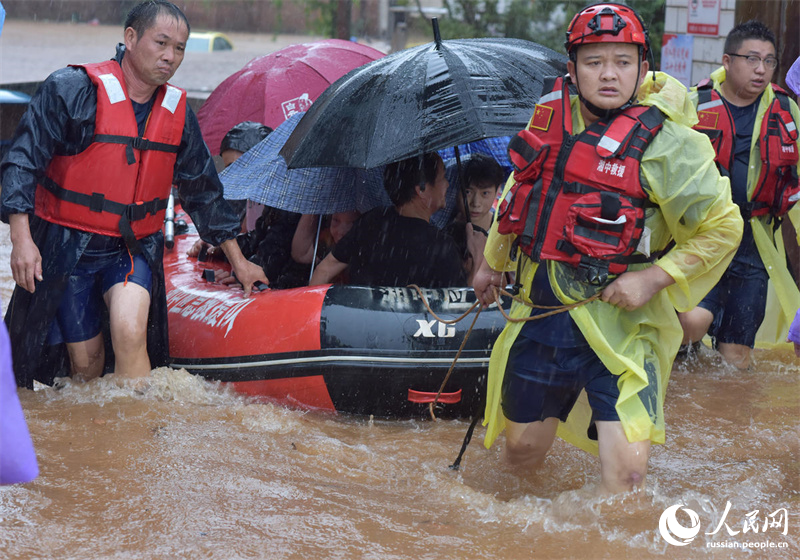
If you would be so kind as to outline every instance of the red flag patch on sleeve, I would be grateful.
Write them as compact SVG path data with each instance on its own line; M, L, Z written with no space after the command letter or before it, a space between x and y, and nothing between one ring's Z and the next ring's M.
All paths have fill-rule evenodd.
M699 121L697 127L700 128L716 129L718 121L719 113L712 111L698 111L698 117Z
M538 129L546 132L549 128L553 112L553 108L543 105L536 104L534 113L531 121L530 128Z

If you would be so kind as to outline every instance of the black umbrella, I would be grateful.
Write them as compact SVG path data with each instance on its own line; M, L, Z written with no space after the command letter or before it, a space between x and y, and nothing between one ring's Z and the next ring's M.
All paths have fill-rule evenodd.
M435 42L394 53L349 72L324 91L307 112L280 152L290 167L341 166L371 168L425 153L486 138L511 135L526 127L541 93L545 77L565 74L567 57L538 44L519 39L497 38L440 40L437 21L433 19Z

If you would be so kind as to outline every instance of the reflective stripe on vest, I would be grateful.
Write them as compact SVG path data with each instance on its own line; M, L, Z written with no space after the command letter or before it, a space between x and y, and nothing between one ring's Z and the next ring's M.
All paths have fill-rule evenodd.
M172 183L177 152L180 145L186 114L186 92L168 84L158 89L143 137L139 137L135 114L126 90L121 68L114 60L82 66L97 89L97 111L95 121L95 135L87 149L73 156L54 156L36 192L36 215L48 221L85 231L124 238L132 252L138 252L136 241L160 230Z
M598 121L579 134L572 135L572 114L569 102L568 82L559 77L551 86L552 90L540 98L528 129L521 132L509 142L509 155L515 167L515 183L501 203L498 218L498 232L516 234L519 249L536 262L548 259L570 263L581 270L585 281L604 284L609 274L621 274L632 263L654 260L642 239L644 227L644 208L648 201L640 180L640 161L646 148L661 128L665 116L655 107L633 106L612 117L609 121Z
M797 175L798 152L797 147L798 131L792 115L789 99L785 91L771 83L775 95L762 120L759 136L759 149L762 163L761 171L748 203L740 206L744 218L763 215L782 216L791 209L800 197L800 188ZM734 120L718 91L708 79L697 86L698 102L697 107L699 122L694 128L708 136L716 153L716 162L722 174L729 176L733 161L733 145L736 134Z

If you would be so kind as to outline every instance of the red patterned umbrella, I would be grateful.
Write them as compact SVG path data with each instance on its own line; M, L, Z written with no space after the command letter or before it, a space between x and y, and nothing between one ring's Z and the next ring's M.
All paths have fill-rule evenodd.
M224 80L212 93L198 111L198 118L205 142L213 154L219 153L222 137L235 125L243 121L253 121L262 123L274 129L295 113L306 111L317 98L328 86L351 70L384 56L382 52L365 45L337 39L328 39L293 45L252 60L241 69Z

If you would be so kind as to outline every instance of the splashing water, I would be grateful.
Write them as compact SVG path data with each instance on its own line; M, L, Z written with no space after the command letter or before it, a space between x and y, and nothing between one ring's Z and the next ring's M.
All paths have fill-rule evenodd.
M40 463L40 476L30 484L0 488L0 547L4 559L25 559L320 558L416 559L551 558L797 558L800 554L800 477L798 473L799 361L786 351L758 352L751 372L729 369L712 354L702 351L695 362L676 366L666 395L667 444L652 447L646 490L602 499L594 494L600 472L597 459L558 440L539 472L521 474L501 466L500 444L486 451L478 428L459 471L449 470L467 429L468 421L384 420L305 412L251 401L183 370L157 368L145 390L121 386L108 377L83 384L64 379L56 387L19 391ZM684 546L669 545L658 530L663 511L676 504L695 512L700 521L698 536ZM761 529L767 516L783 508L787 511L787 535L778 526ZM756 509L760 532L742 531L749 514ZM3 268L0 275L4 304L9 294L10 274ZM741 544L775 543L770 550L741 549ZM739 543L735 554L720 545Z

